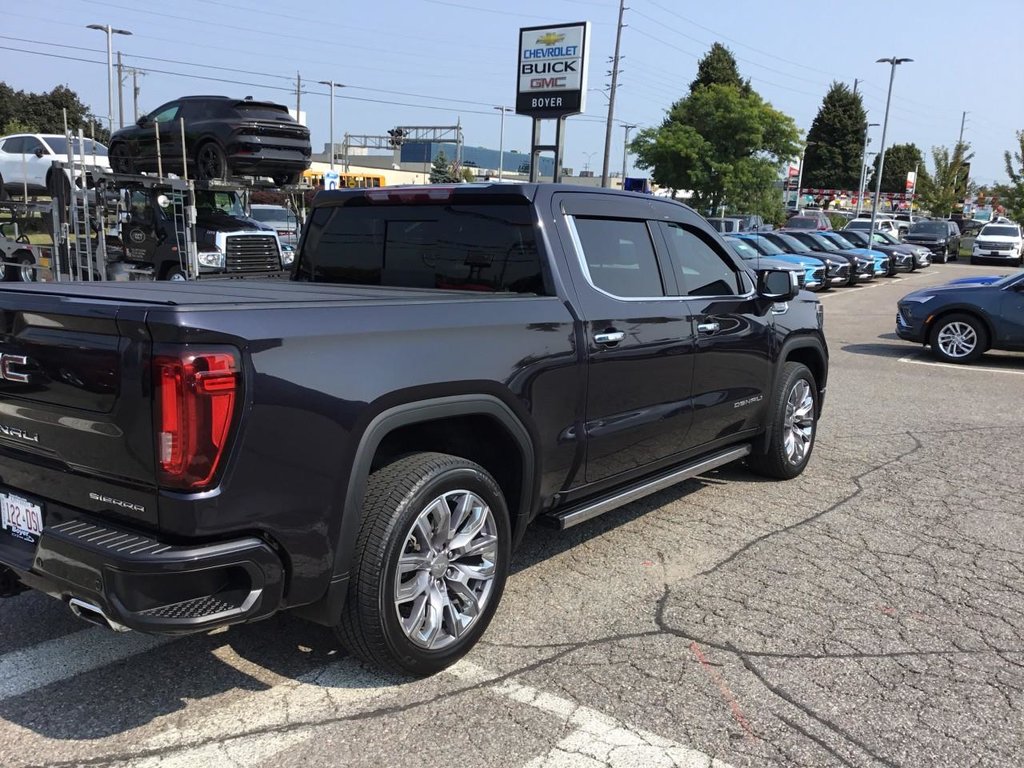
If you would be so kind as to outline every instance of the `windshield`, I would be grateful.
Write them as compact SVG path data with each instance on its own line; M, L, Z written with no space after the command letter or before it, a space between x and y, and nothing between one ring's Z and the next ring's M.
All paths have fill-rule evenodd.
M901 244L900 240L888 232L876 232L874 235L874 242L878 242L882 244L893 244L897 245Z
M762 237L755 237L749 239L743 240L764 255L774 256L785 252L775 244L766 238Z
M1006 276L995 282L993 285L1002 287L1011 283L1020 278L1024 278L1024 271L1019 271Z
M712 227L718 231L723 233L730 232L735 232L739 230L739 221L732 219L713 218L708 220Z
M1020 236L1020 232L1018 227L1010 225L990 225L984 227L980 232L979 237L995 236L1016 237Z
M781 246L784 246L787 251L791 253L803 253L811 250L807 245L791 235L779 233L772 236L772 241Z
M61 136L47 137L44 139L56 155L68 155L68 142L66 138ZM102 144L95 142L91 139L85 139L84 144L85 156L107 156L107 148ZM75 154L81 155L83 143L76 138L72 140Z
M855 220L848 223L844 229L855 230L870 230L871 226L870 218L865 220Z
M197 211L200 215L212 213L216 211L232 216L245 217L245 212L236 193L232 192L208 191L197 191L195 194Z
M754 260L759 259L761 255L758 250L745 241L733 238L729 238L729 243L734 250L743 258L747 260Z
M251 218L261 222L291 222L294 218L290 212L285 208L281 207L259 208L253 206L251 209Z
M815 248L823 248L829 251L839 251L839 247L825 237L817 234L808 233L801 236L807 239L807 242Z
M945 236L948 232L948 228L946 222L919 222L912 225L909 230L909 234L917 234L940 235Z
M841 250L849 250L858 246L836 233L823 235L825 240L837 246Z
M818 225L818 220L810 217L794 217L789 220L786 226L791 228L804 229L817 229Z

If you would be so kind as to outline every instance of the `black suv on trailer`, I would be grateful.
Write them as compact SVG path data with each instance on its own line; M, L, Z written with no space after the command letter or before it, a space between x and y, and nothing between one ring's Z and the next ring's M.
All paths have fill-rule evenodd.
M821 306L787 271L752 271L697 213L677 202L636 194L557 185L501 184L322 192L304 230L292 281L200 281L193 283L52 283L0 288L0 352L8 356L0 386L0 589L28 585L59 598L91 621L157 633L192 632L261 618L286 609L336 628L347 649L365 659L414 674L429 674L459 659L482 636L501 598L513 550L533 520L564 529L685 479L742 459L757 473L784 480L800 475L811 457L829 373Z
M285 106L270 102L243 100L220 96L189 96L172 101L139 118L136 125L113 132L108 149L109 160L114 173L157 172L159 151L163 173L183 174L183 156L193 177L202 180L225 180L232 176L270 177L279 185L296 184L311 162L310 131L292 118ZM184 121L184 147L181 125Z

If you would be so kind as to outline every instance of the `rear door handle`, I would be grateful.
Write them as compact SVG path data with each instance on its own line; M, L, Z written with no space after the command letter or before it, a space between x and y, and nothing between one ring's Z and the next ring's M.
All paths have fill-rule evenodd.
M625 337L625 332L612 331L614 332L608 332L598 333L594 335L594 341L598 344L615 344L621 342Z
M699 333L709 334L717 332L720 330L720 324L714 321L708 322L698 323L697 328Z

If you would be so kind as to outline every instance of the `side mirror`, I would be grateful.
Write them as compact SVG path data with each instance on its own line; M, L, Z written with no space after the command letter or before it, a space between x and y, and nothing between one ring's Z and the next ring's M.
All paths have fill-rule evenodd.
M757 293L761 298L775 302L787 302L793 299L798 295L799 287L796 273L788 270L765 269L757 271Z
M148 116L146 115L142 115L137 119L136 124L140 128L145 126L147 124Z

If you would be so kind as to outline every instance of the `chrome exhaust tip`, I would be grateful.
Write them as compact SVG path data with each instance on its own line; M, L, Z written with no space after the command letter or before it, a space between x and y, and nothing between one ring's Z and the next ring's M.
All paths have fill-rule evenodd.
M97 606L77 598L71 598L69 601L69 607L71 611L76 617L94 624L108 628L116 632L131 632L130 628L112 620Z

